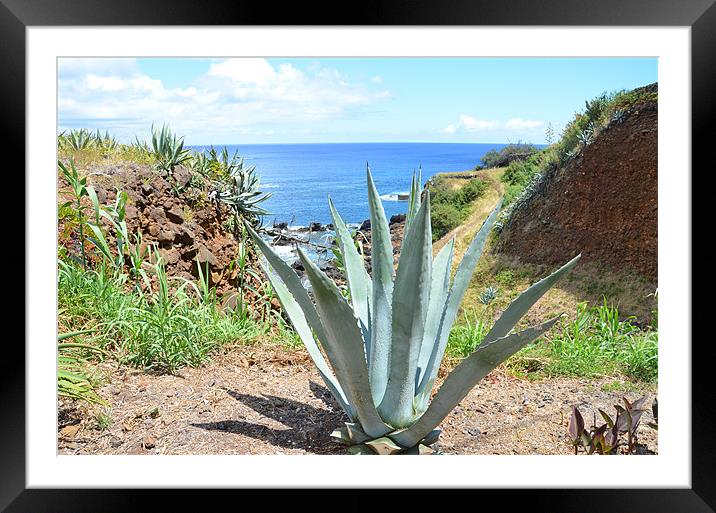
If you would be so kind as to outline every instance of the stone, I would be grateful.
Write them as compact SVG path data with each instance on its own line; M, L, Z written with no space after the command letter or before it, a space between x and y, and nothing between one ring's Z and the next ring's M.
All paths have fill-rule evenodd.
M136 207L132 205L126 205L125 210L125 217L127 220L131 220L136 219L138 215L138 211Z
M98 202L101 204L105 204L107 200L107 194L104 188L98 187L96 187L95 191L97 196Z
M166 224L167 220L166 214L163 208L159 207L154 207L149 213L149 218L156 223L160 225Z
M161 254L166 264L173 265L177 263L180 259L180 255L179 251L175 248L169 248L171 249L161 250Z
M81 424L73 424L75 425L70 425L63 427L60 431L60 435L64 438L74 438L78 433L81 427Z
M197 259L201 264L207 263L213 267L217 265L218 261L214 255L206 246L200 245L197 250Z
M178 185L182 188L186 187L190 182L192 178L192 171L183 165L179 165L174 168L173 175Z
M391 225L398 223L404 222L406 218L405 214L398 214L391 216L389 223Z
M177 226L176 235L176 240L180 242L185 245L189 245L193 244L196 237L195 233L190 229L184 225Z
M151 449L155 447L156 445L156 440L153 436L149 435L144 438L142 442L142 447L145 449Z
M182 224L184 221L184 217L183 212L180 206L174 203L166 213L167 218L171 221L178 224Z
M170 228L172 227L166 227L168 228L161 231L158 236L158 241L162 244L168 244L174 242L176 237L177 233Z

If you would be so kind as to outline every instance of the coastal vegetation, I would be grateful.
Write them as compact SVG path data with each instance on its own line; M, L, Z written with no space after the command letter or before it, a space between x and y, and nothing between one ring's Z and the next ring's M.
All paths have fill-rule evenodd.
M658 331L655 286L639 275L607 269L593 263L585 263L571 273L564 286L548 291L539 308L547 314L562 310L568 314L544 339L529 345L512 358L504 368L515 376L536 380L561 376L592 378L603 376L621 377L632 382L655 383L658 377ZM622 123L635 108L657 99L655 85L633 90L601 95L585 104L585 111L577 114L566 127L560 139L545 149L528 152L509 148L504 154L520 153L520 158L513 158L505 167L480 170L490 188L504 191L504 203L486 252L488 256L479 263L475 275L462 306L462 312L451 335L447 351L448 356L458 360L478 346L496 313L508 306L510 302L529 282L542 275L544 266L514 262L497 251L501 228L508 222L515 209L524 208L562 171L564 163L573 161L597 136L616 124ZM470 218L475 217L473 224L483 218L484 214L475 215L476 204L472 204ZM497 291L485 302L485 291L490 287ZM439 176L434 182L442 184L452 174ZM488 161L495 161L499 152L495 151ZM436 243L439 248L444 239Z
M456 189L446 186L445 178L439 175L428 181L427 188L433 192L431 211L431 222L433 226L432 239L434 243L465 221L470 212L471 204L485 192L487 186L485 182L478 178L471 178L461 187Z
M590 380L599 391L653 392L658 379L658 335L656 295L651 283L636 276L608 272L594 264L567 265L552 275L555 266L519 263L498 253L500 234L515 211L526 208L562 170L605 131L626 120L635 104L656 98L653 87L634 91L605 94L585 104L555 143L543 149L521 142L487 153L477 171L435 175L423 186L415 178L401 231L388 228L380 200L369 176L370 258L363 258L363 238L350 234L331 203L336 236L333 264L346 283L337 286L299 249L302 277L280 259L261 234L269 193L263 191L257 170L227 148L193 152L168 126L152 127L150 142L121 143L104 131L72 130L58 135L58 394L66 400L83 401L102 430L113 430L112 394L103 391L112 382L108 364L156 378L181 376L185 369L219 365L223 356L240 352L243 372L253 367L267 346L295 360L297 352L313 360L331 395L344 425L333 436L356 452L429 452L438 442L438 427L483 377L504 376L529 384L569 379ZM386 329L401 332L406 344L404 368L385 360ZM144 418L154 419L164 412L158 404ZM236 389L235 395L262 392ZM367 357L355 359L356 347ZM141 441L143 451L155 445ZM310 296L300 282L310 283ZM204 429L220 429L204 422ZM403 238L393 245L396 232ZM406 321L417 315L421 322Z

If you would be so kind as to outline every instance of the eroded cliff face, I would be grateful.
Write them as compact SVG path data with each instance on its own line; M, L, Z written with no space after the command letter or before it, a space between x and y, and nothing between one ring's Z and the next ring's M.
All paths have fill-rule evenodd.
M581 252L583 262L599 262L616 271L633 271L656 284L658 256L657 235L657 145L658 111L656 101L634 105L621 123L614 122L586 147L580 155L555 174L542 194L535 195L531 202L514 213L510 221L501 233L498 251L524 262L543 264L561 264ZM667 172L687 172L673 169Z

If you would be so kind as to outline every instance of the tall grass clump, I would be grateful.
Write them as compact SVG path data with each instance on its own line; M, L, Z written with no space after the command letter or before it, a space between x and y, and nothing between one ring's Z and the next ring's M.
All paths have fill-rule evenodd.
M196 366L205 361L211 354L227 344L251 342L268 329L268 325L262 325L239 311L222 311L210 300L205 302L199 285L180 278L176 279L167 276L161 256L154 254L155 264L150 264L150 273L156 283L153 291L138 291L128 286L126 274L118 273L104 265L88 271L71 262L59 262L58 302L63 323L75 331L91 329L94 333L93 343L97 348L110 353L122 363L171 373L184 366Z
M656 382L658 378L658 332L650 328L643 330L636 325L633 318L620 320L618 309L605 303L601 305L589 307L586 303L579 303L575 318L562 324L560 328L551 333L546 344L528 346L512 361L513 368L520 371L532 371L537 370L539 374L547 376L560 375L584 377L588 378L619 375L636 380L647 382Z
M475 313L469 314L465 312L461 323L454 326L449 335L446 352L450 357L462 359L470 355L480 344L489 330L489 326L480 318Z

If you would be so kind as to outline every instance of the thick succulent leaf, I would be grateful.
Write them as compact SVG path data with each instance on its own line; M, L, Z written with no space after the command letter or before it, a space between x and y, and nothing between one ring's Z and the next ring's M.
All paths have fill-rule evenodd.
M358 425L351 423L346 423L344 426L337 429L332 432L331 437L342 443L349 445L353 445L362 443L371 438L364 433Z
M436 343L431 354L424 374L416 393L416 402L419 410L423 409L426 404L433 386L441 362L443 357L451 329L457 315L458 309L469 284L476 265L482 253L489 234L496 220L502 201L501 199L494 209L486 219L467 249L458 267L442 313Z
M512 302L495 323L483 340L483 344L487 344L508 334L516 324L535 302L539 300L542 296L558 279L572 268L580 258L580 254L552 274L531 286Z
M369 169L367 169L368 193L370 210L372 255L372 289L370 338L369 351L367 351L367 359L369 363L369 376L374 403L379 405L384 396L387 384L389 371L389 357L392 328L393 268L393 251L389 227L382 203L375 186Z
M358 413L354 407L347 389L350 384L350 374L336 363L341 357L340 348L336 349L327 335L322 321L314 305L295 271L278 255L270 247L254 230L247 222L246 228L274 271L285 285L302 311L309 326L320 342L335 373L336 378L347 401L351 419L355 419Z
M304 344L325 383L341 407L351 419L355 419L355 413L350 406L344 393L324 358L309 326L302 310L282 280L262 263L260 263L279 299L294 328Z
M431 279L432 257L432 235L430 223L430 202L428 196L421 206L406 235L397 270L392 305L392 333L389 358L389 375L385 395L378 408L382 418L395 427L405 427L414 419L413 402L415 389L414 380L428 310Z
M421 443L417 446L410 448L400 454L402 455L430 455L435 453L436 451L427 445Z
M409 196L408 208L406 213L405 230L406 233L417 214L421 205L421 188L422 178L421 179L422 170L421 169L418 175L414 172L411 180L411 184Z
M540 326L528 329L494 341L489 344L483 345L460 363L448 376L424 414L409 428L391 436L397 443L405 447L413 446L430 433L470 391L473 387L491 371L510 356L551 328L559 317L555 317Z
M303 312L306 319L309 325L318 338L322 343L326 338L321 320L319 317L315 307L296 272L277 254L270 247L254 230L249 223L245 223L247 230L258 247L276 273L287 287ZM329 361L332 361L331 354L328 354ZM324 347L328 353L329 348Z
M403 448L397 445L394 441L387 437L382 437L377 439L365 442L365 445L369 447L377 454L382 455L386 455L395 454L403 451Z
M353 445L346 449L349 454L356 455L375 455L375 452L364 445Z
M424 335L421 345L415 382L415 394L418 388L426 369L431 355L438 342L437 338L450 282L450 275L455 239L451 239L440 251L433 262L430 296Z
M353 309L365 328L370 329L369 310L369 299L372 287L371 279L366 270L362 256L359 254L349 230L335 208L330 198L329 205L335 228L336 237L343 259L347 283L350 293ZM370 351L370 347L365 347L366 352ZM369 338L366 342L370 342Z
M364 350L364 344L361 331L353 311L334 283L307 257L299 247L298 253L314 292L317 309L323 322L326 339L323 343L324 347L330 347L333 354L329 357L342 388L358 419L365 433L373 437L380 437L391 430L379 416L372 399Z
M442 432L442 431L438 429L434 429L436 430L431 431L426 437L422 439L420 443L424 445L429 446L437 442Z

